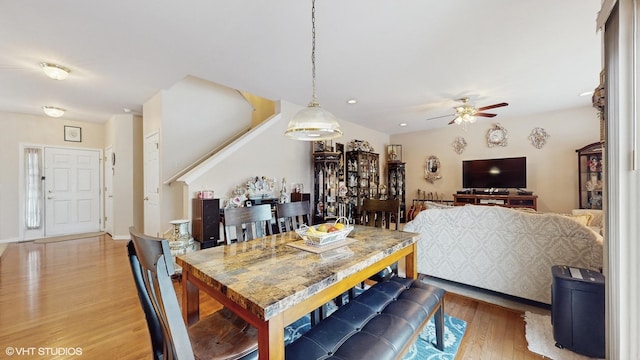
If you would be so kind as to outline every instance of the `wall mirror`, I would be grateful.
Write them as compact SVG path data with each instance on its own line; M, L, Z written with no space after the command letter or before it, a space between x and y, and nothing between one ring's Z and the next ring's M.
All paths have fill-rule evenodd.
M437 180L441 178L440 171L440 167L441 165L438 157L432 155L427 158L425 164L425 179L433 184Z

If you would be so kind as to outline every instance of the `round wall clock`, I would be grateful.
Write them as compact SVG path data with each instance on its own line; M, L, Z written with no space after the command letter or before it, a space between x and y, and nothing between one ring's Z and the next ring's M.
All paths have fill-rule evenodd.
M507 130L498 123L496 123L493 128L489 129L487 133L487 144L489 147L500 146L504 147L507 146L507 141L508 135Z

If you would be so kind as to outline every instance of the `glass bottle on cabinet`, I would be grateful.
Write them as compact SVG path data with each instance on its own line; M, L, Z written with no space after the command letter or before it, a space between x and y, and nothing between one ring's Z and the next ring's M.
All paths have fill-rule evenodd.
M313 152L314 164L314 196L313 209L314 223L317 224L335 220L338 216L340 207L339 186L339 177L340 158L341 154L337 152Z
M346 154L347 178L345 179L347 187L347 194L349 209L349 218L357 222L361 213L361 208L365 198L375 199L379 199L379 186L380 182L379 167L379 155L375 153L363 151L348 151Z
M391 161L387 163L388 171L388 176L387 180L388 186L387 192L390 199L395 199L400 200L400 221L404 223L405 221L405 208L406 210L405 201L405 163Z
M602 142L597 142L575 150L578 154L579 184L579 208L586 209L602 209L603 182L604 178L603 169L603 150L604 146Z

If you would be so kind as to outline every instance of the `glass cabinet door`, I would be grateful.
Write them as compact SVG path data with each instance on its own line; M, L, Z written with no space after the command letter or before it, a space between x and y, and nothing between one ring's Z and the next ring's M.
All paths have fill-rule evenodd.
M600 141L576 150L578 154L578 165L579 175L578 173L579 208L588 209L602 209L603 181L604 181L603 166L603 145Z

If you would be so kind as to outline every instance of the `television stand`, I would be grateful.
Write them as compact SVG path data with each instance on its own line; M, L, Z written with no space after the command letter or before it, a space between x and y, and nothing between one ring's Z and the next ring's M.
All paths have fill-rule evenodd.
M454 206L461 206L470 204L475 205L485 205L500 206L512 208L529 208L537 211L537 195L510 195L507 191L507 194L499 194L493 193L489 194L482 192L481 193L463 194L453 194L454 200Z

